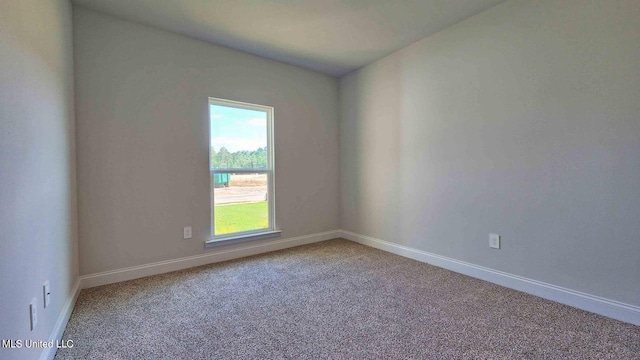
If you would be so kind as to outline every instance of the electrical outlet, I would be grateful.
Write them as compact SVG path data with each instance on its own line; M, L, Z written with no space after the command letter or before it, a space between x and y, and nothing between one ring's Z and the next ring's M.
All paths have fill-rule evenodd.
M500 235L491 233L490 235L489 233L489 245L491 248L500 249Z
M50 303L50 294L51 296L50 288L50 284L48 280L44 282L43 289L43 300L44 308L48 308L47 307Z
M30 308L30 325L31 331L35 330L37 323L37 302L36 298L31 299Z
M183 230L183 235L184 239L191 239L192 237L192 228L190 227L184 227Z

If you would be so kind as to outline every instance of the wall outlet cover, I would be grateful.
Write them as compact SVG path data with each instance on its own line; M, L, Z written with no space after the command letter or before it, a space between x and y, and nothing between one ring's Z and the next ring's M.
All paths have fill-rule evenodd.
M31 331L35 330L37 323L38 319L37 318L37 301L34 297L31 301L29 308L30 308L30 327Z
M500 249L500 235L491 233L490 235L489 233L489 245L491 248Z
M50 303L51 297L50 284L48 280L43 284L43 300L44 308L48 308L47 307Z

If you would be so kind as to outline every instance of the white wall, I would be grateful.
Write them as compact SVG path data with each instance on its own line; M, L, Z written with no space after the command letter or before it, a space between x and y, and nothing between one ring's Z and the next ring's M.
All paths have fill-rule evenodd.
M509 1L410 46L341 79L341 212L343 229L417 249L634 305L640 305L640 102L640 1L528 1ZM503 248L498 251L488 248L488 233L497 232L503 236Z
M76 196L75 173L71 4L67 1L12 0L0 1L0 339L19 339L48 340L66 301L71 295L78 276L76 228ZM43 349L0 349L0 359L33 359L39 357ZM29 331L29 302L34 297L38 300L38 324L35 331ZM43 308L42 284L46 280L50 281L52 293L51 306Z
M339 229L338 81L331 77L195 40L76 7L74 11L74 22L78 165L80 274L89 274L221 250L204 250L203 242L210 237L209 209L208 134L208 96L268 105L275 107L276 200L277 223L282 230L282 239ZM182 240L182 227L193 226L193 239Z

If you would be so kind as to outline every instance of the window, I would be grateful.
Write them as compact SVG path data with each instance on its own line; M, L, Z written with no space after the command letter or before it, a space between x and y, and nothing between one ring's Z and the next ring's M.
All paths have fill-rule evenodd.
M264 106L214 98L209 98L210 126L210 164L212 217L211 221L213 238L210 244L217 243L226 240L238 240L265 237L277 236L275 221L274 186L273 117L273 107Z

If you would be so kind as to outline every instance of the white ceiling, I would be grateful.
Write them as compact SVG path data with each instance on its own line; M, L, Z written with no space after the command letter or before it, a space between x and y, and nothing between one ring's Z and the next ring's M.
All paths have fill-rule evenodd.
M126 19L261 56L311 69L335 76L340 76L383 57L410 44L500 3L505 0L211 0L73 0L74 4Z

